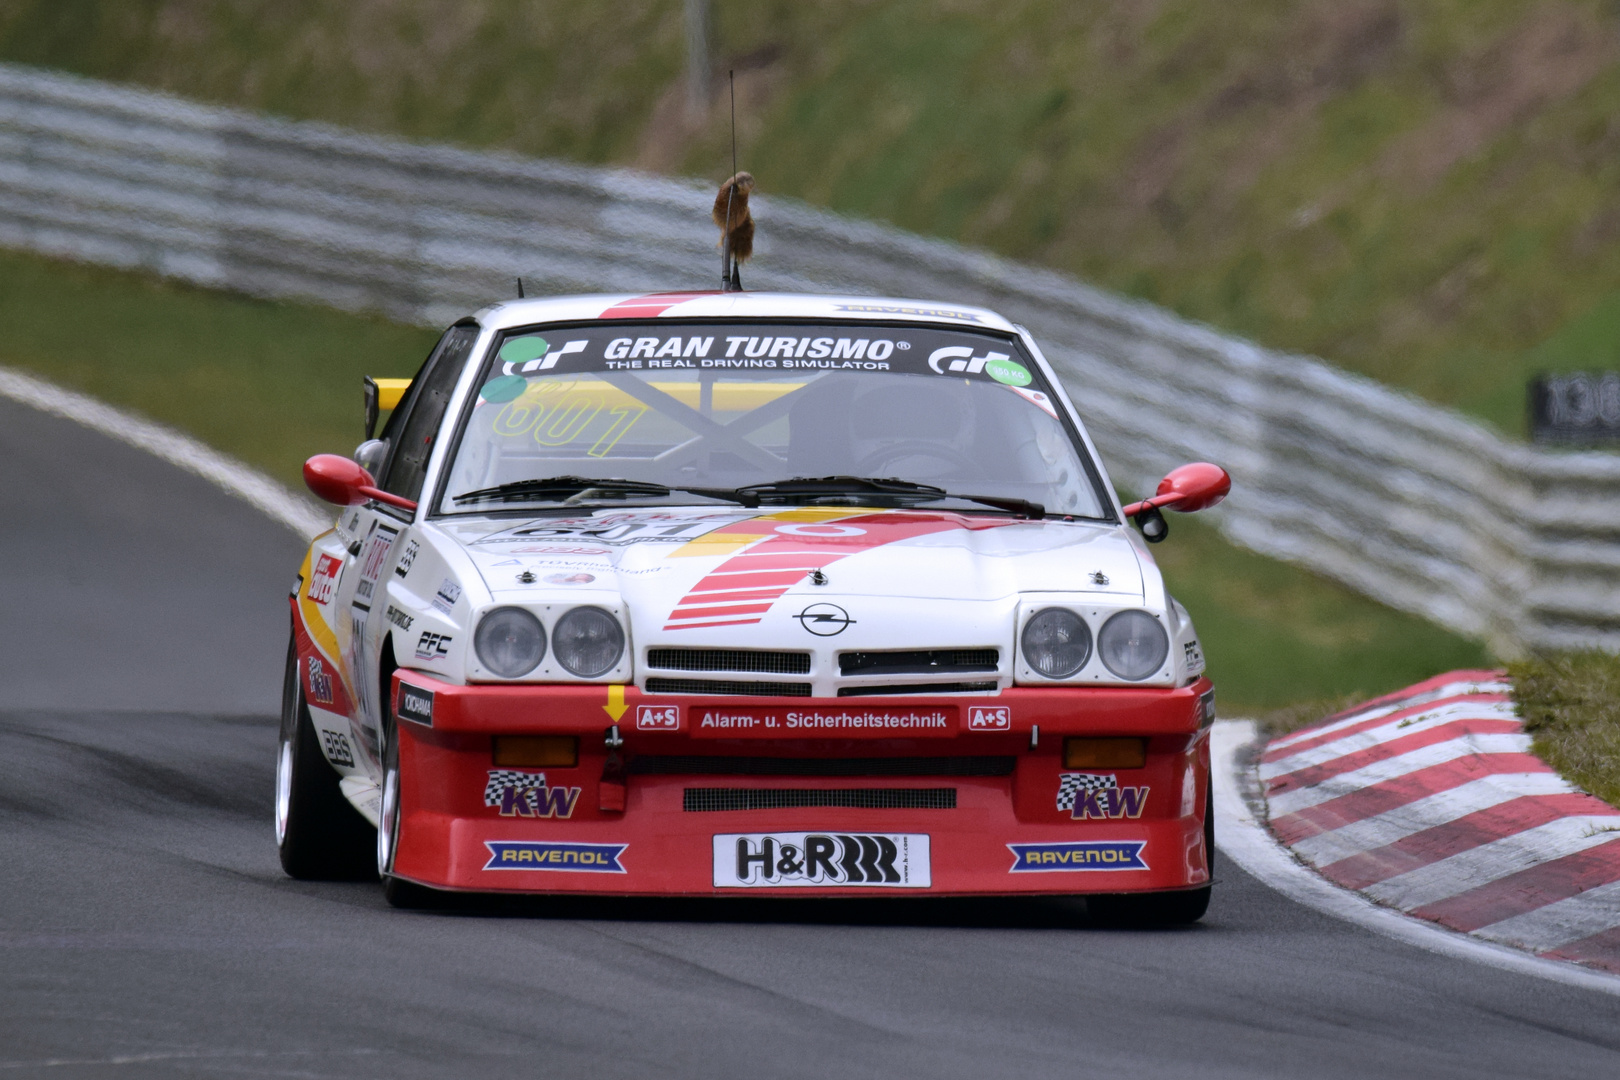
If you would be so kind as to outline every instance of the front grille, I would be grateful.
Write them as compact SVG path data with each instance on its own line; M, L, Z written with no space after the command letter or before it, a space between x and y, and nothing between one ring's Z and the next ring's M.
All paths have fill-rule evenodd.
M648 677L645 692L654 693L747 696L811 697L811 687L809 683L763 682L747 682L659 677Z
M992 672L998 670L999 652L994 648L859 652L848 652L838 655L841 675L945 674L975 672Z
M727 649L653 648L648 650L647 667L660 669L701 672L738 672L768 674L808 674L810 670L810 655L803 652Z
M699 755L634 755L625 766L628 773L643 775L799 776L841 777L846 776L941 776L970 777L1010 776L1014 770L1016 758L1012 756L957 756L848 758Z
M942 694L993 691L999 686L995 680L980 682L935 683L929 684L878 684L874 685L860 684L838 688L838 697L909 694Z
M958 801L956 788L801 789L717 788L685 788L683 810L693 812L803 808L921 809L955 809Z

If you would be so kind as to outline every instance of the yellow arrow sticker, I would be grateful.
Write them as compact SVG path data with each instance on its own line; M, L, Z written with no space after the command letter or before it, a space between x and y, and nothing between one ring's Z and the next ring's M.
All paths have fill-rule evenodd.
M608 701L604 709L613 721L617 722L628 709L624 699L626 687L622 684L609 685L608 692Z

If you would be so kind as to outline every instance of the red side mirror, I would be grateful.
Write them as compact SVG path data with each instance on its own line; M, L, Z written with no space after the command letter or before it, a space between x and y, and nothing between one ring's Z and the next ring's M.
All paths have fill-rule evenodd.
M1160 481L1156 493L1152 498L1125 506L1124 511L1127 518L1135 517L1151 509L1166 507L1182 512L1193 512L1211 507L1222 501L1231 490L1231 479L1224 469L1209 463L1192 463L1175 468Z
M415 511L417 502L378 489L370 473L351 459L335 454L321 454L308 459L302 468L306 484L312 492L324 501L341 506L355 505L375 500L405 509Z

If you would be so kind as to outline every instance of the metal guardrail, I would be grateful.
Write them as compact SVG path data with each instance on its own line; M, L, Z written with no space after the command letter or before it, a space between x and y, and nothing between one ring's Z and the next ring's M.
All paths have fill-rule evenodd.
M1239 544L1313 568L1395 607L1421 614L1510 655L1528 647L1597 646L1620 650L1620 455L1552 453L1506 442L1467 418L1306 357L1272 352L1043 270L775 199L755 198L760 234L747 278L751 288L913 297L983 304L1028 326L1057 366L1117 479L1142 491L1183 460L1216 460L1233 472L1236 495L1214 513L1223 531ZM285 122L59 74L0 64L0 244L166 275L267 297L301 297L438 326L511 291L520 272L534 293L645 291L711 287L718 270L707 185L372 137L317 124Z

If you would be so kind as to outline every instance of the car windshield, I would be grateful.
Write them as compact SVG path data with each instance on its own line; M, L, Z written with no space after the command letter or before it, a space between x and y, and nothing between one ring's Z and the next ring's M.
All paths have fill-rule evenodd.
M994 505L1023 506L1048 515L1110 518L1099 479L1036 366L1013 337L946 328L838 323L601 323L509 331L500 336L483 364L477 394L465 416L437 508L439 513L485 512L517 506L764 504L918 506L993 512Z

